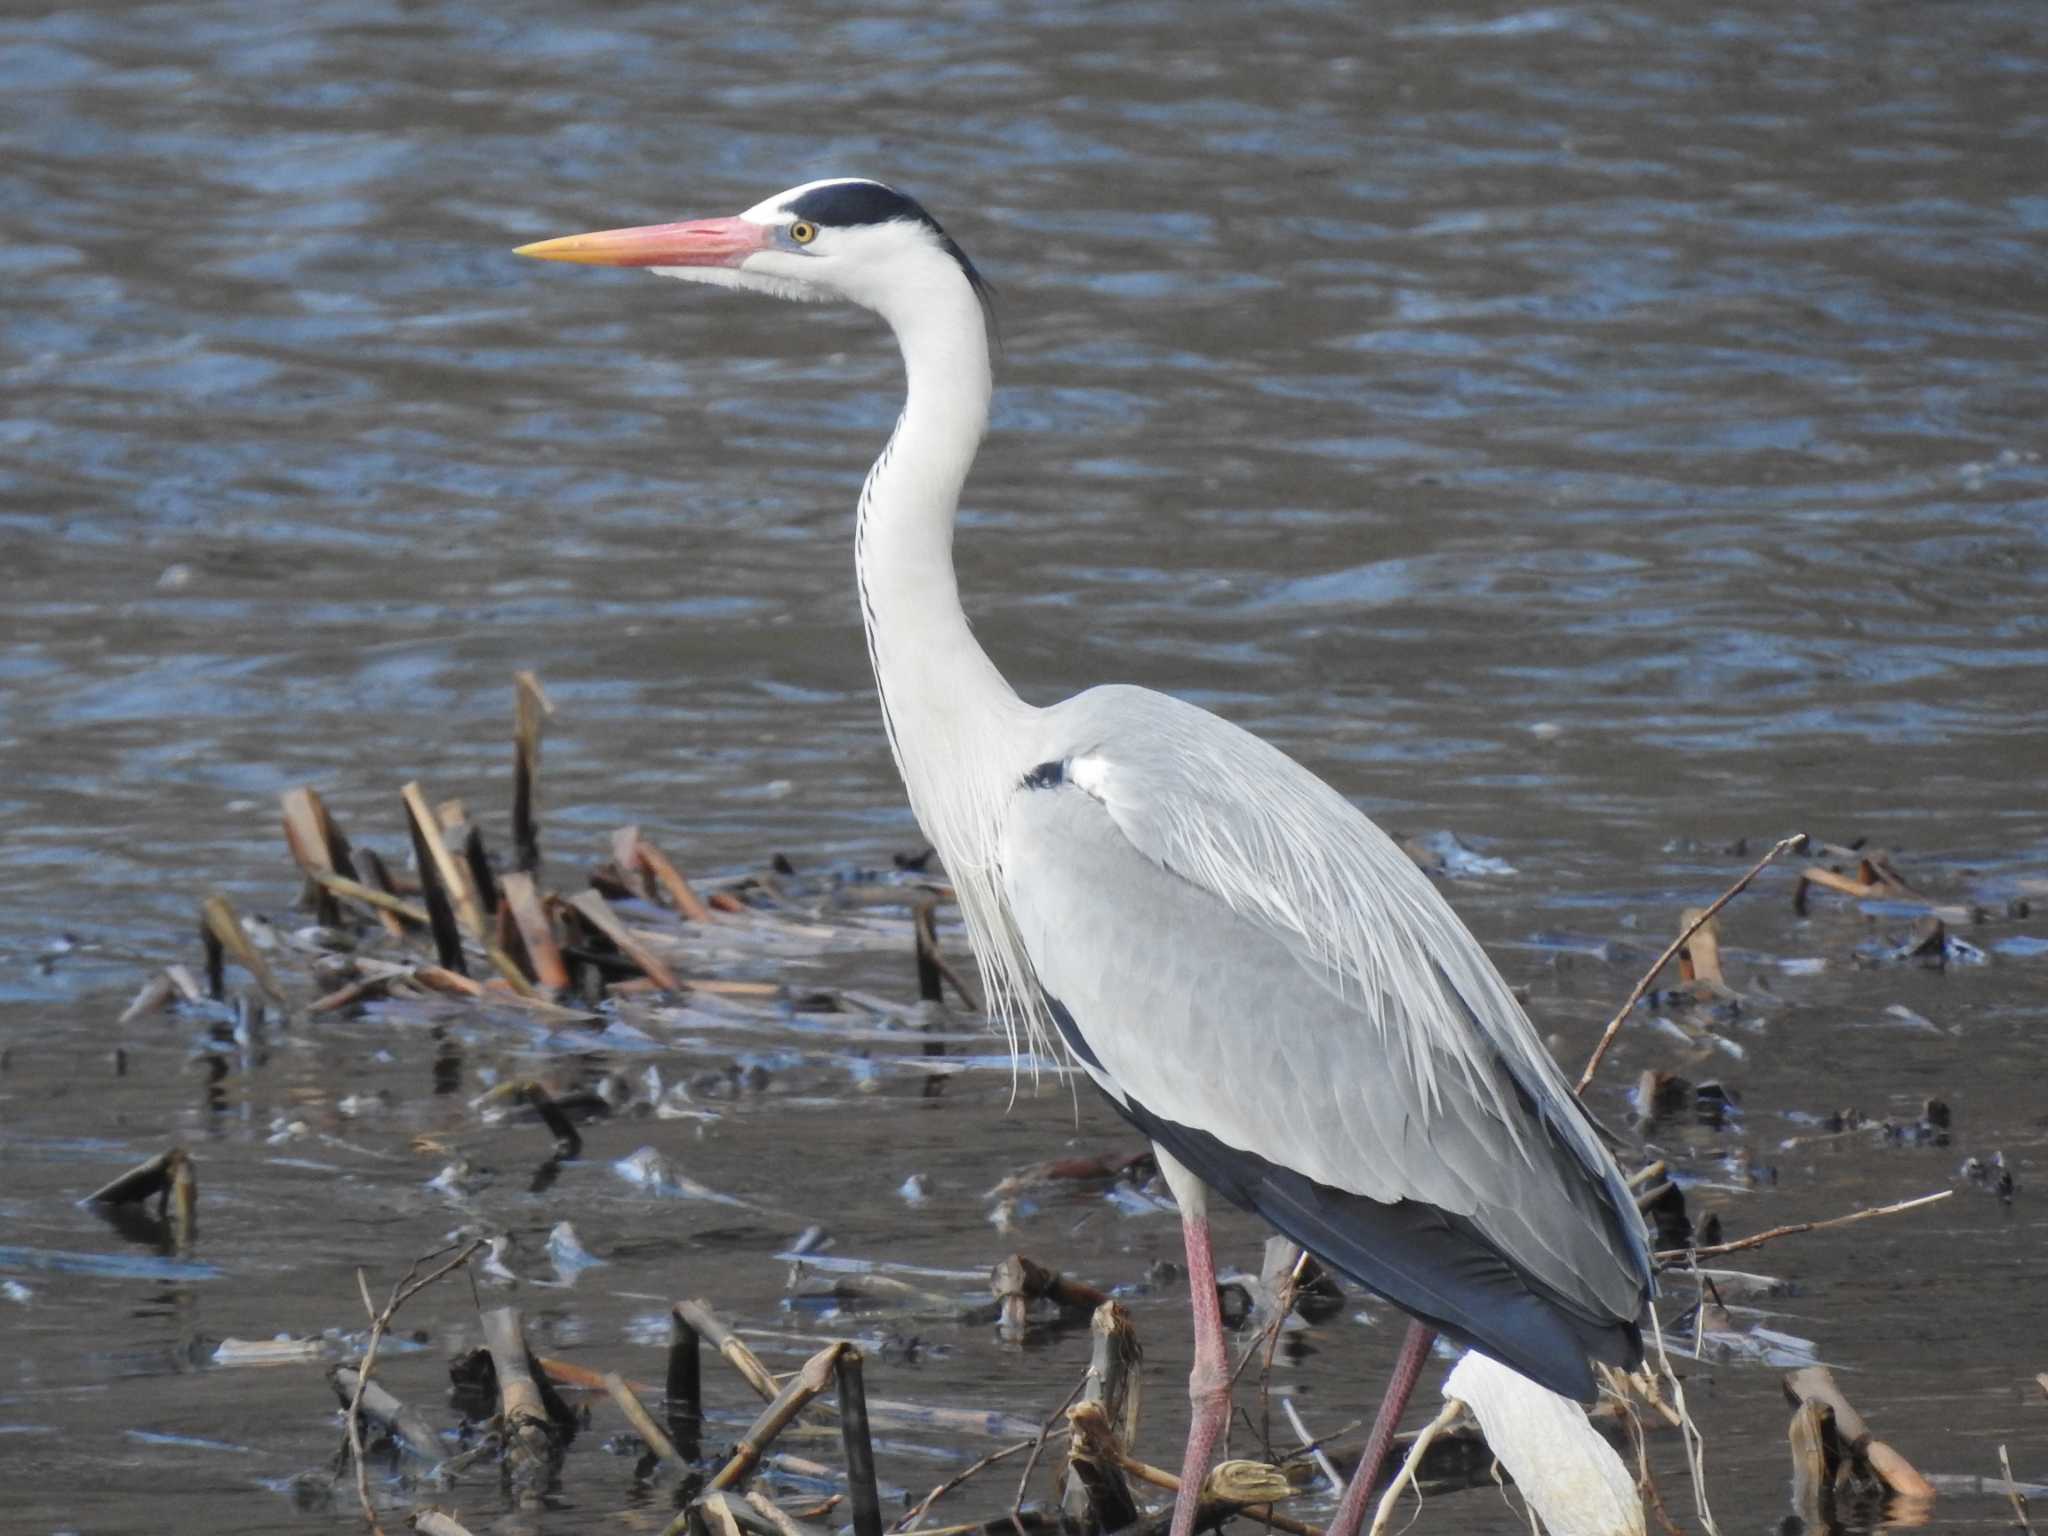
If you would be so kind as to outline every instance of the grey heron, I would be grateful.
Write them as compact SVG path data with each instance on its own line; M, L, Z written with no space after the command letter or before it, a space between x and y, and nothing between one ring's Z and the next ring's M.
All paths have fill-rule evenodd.
M1172 1532L1189 1536L1199 1489L1228 1416L1230 1364L1217 1302L1206 1205L1210 1189L1248 1209L1416 1320L1331 1532L1353 1532L1434 1332L1486 1353L1552 1390L1583 1401L1596 1393L1590 1361L1635 1365L1652 1270L1644 1227L1613 1159L1494 965L1430 881L1372 821L1316 776L1261 739L1185 701L1132 686L1102 686L1041 709L1017 696L976 640L960 602L951 551L958 498L988 421L992 384L983 281L969 258L916 201L874 180L832 179L796 186L731 217L595 232L521 246L528 257L624 267L799 301L847 300L876 312L893 328L907 376L905 407L859 495L855 544L860 605L887 732L915 814L948 869L994 1012L1037 1047L1056 1037L1123 1115L1151 1138L1181 1212L1196 1323L1189 1437Z

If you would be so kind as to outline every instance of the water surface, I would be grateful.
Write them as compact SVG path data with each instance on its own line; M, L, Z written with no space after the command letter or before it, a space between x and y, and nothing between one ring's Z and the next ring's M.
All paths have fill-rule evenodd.
M896 410L896 364L872 320L514 261L508 247L550 233L734 210L817 174L879 174L924 198L1001 289L1003 386L958 543L964 590L987 646L1032 699L1115 678L1180 692L1270 735L1397 831L1449 830L1516 873L1454 881L1451 894L1572 1064L1675 920L1786 831L1883 844L1932 896L1986 907L1990 964L1940 974L1857 959L1906 923L1823 902L1802 921L1774 876L1726 924L1732 979L1773 993L1705 1064L1647 1026L1624 1041L1597 1096L1609 1121L1645 1066L1721 1075L1744 1096L1736 1131L1682 1142L1703 1180L1737 1149L1778 1172L1763 1189L1695 1196L1739 1233L1949 1186L1963 1156L2005 1152L2021 1191L1765 1249L1754 1264L1798 1283L1764 1322L1814 1343L1885 1435L1931 1472L2037 1466L2043 966L2041 921L2003 915L2048 864L2040 716L2048 691L2048 374L2048 22L2025 4L1284 7L871 8L328 4L311 13L226 1L17 10L0 22L0 1028L6 1248L151 1258L70 1200L174 1139L201 1161L203 1261L224 1273L58 1273L0 1262L12 1373L0 1417L14 1507L35 1528L253 1530L348 1521L287 1491L332 1454L336 1424L316 1372L207 1369L212 1340L358 1326L353 1266L394 1275L465 1222L541 1237L569 1209L607 1269L516 1293L552 1350L650 1376L656 1298L702 1292L795 1354L841 1324L783 1310L780 1247L815 1220L849 1253L974 1269L1014 1248L1111 1285L1176 1252L1175 1223L1075 1193L995 1231L985 1191L1023 1163L1127 1140L1100 1106L978 1072L926 1105L911 1074L860 1074L844 1050L706 1035L652 1053L670 1078L765 1052L779 1087L705 1121L605 1125L551 1192L526 1193L534 1130L481 1134L462 1106L491 1073L530 1072L544 1040L466 1020L441 1042L372 1018L291 1030L208 1087L193 1018L112 1023L147 966L189 956L202 892L282 915L292 893L275 825L279 790L315 783L353 832L395 847L396 785L413 776L503 822L510 675L534 668L556 699L544 788L556 872L600 857L609 828L637 820L696 872L879 864L918 845L875 716L849 573L852 497ZM1734 1362L1696 1376L1723 1528L1758 1528L1787 1510L1776 1373ZM874 1389L1044 1413L1081 1370L1083 1339L1014 1352L983 1329L937 1329L916 1359L871 1367ZM1321 1330L1290 1380L1323 1428L1365 1411L1397 1330L1367 1308ZM1833 1109L1909 1117L1930 1094L1956 1108L1952 1147L1778 1146ZM665 1138L703 1182L761 1205L753 1218L650 1208L608 1165ZM1146 1450L1172 1460L1185 1300L1169 1286L1136 1302L1155 1371ZM471 1205L433 1193L414 1135L451 1137L503 1176ZM470 1302L453 1287L419 1305L434 1344L390 1370L427 1403ZM628 1462L577 1475L551 1529L607 1526L634 1496ZM819 961L802 975L904 997L905 965L876 954ZM885 1480L927 1487L980 1447L885 1450ZM1508 1527L1492 1495L1433 1503L1432 1529ZM1956 1499L1943 1522L2003 1526L2002 1503ZM375 1090L389 1107L366 1129L335 1106ZM935 1187L915 1210L895 1192L916 1171Z

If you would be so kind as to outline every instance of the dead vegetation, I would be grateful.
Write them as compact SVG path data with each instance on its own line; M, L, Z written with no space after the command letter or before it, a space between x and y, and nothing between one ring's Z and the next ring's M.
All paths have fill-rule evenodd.
M378 1307L363 1287L368 1326L359 1354L328 1371L345 1432L336 1463L373 1530L400 1516L420 1531L461 1532L461 1510L427 1500L484 1480L531 1504L581 1476L570 1451L595 1432L630 1437L637 1485L658 1492L668 1531L710 1536L882 1535L1162 1530L1175 1478L1141 1458L1145 1356L1120 1293L1012 1253L991 1265L985 1301L873 1265L837 1266L798 1239L787 1254L792 1296L852 1299L931 1326L989 1328L1017 1341L1055 1329L1089 1330L1092 1357L1067 1401L1052 1408L869 1399L865 1351L838 1339L786 1374L773 1371L705 1299L676 1300L658 1382L536 1356L516 1307L480 1311L482 1347L451 1362L450 1398L460 1417L396 1398L376 1380L379 1348L403 1307L434 1284L500 1262L501 1239L484 1233L417 1261ZM200 971L173 964L149 978L123 1017L204 1004L230 1032L259 1032L270 1009L308 1020L380 1009L397 1019L463 1009L566 1029L597 1026L617 1002L840 1014L850 1029L903 1032L934 1092L962 1035L946 996L971 1013L974 995L940 948L939 918L951 891L915 864L861 878L807 883L783 860L743 876L697 882L640 827L620 827L595 865L552 880L542 864L538 787L546 699L535 679L518 680L509 856L500 856L461 801L434 801L414 782L399 794L408 859L387 858L349 837L310 786L283 796L283 830L311 923L289 928L239 914L218 894L200 904ZM1765 976L1729 980L1716 915L1780 857L1807 853L1792 901L1803 914L1818 893L1880 903L1879 920L1910 920L1906 940L1881 939L1858 963L1965 964L1984 953L1951 929L1988 920L1982 908L1921 898L1884 853L1815 847L1798 836L1779 841L1714 903L1682 913L1675 936L1613 1015L1579 1081L1588 1084L1625 1026L1668 1040L1670 1066L1644 1068L1632 1099L1644 1160L1632 1181L1666 1269L1660 1323L1674 1350L1663 1377L1618 1378L1587 1424L1633 1460L1636 1487L1667 1526L1666 1502L1649 1479L1646 1439L1683 1423L1681 1376L1716 1362L1787 1367L1794 1511L1813 1528L1835 1529L1857 1511L1911 1524L1967 1478L1929 1478L1869 1431L1804 1340L1768 1327L1757 1303L1781 1291L1782 1281L1706 1263L1796 1234L1907 1212L1949 1197L1950 1190L1734 1236L1745 1191L1768 1186L1775 1172L1751 1158L1720 1179L1699 1178L1689 1138L1741 1128L1740 1048L1730 1024L1778 1006ZM1221 1463L1202 1492L1206 1520L1236 1517L1306 1536L1317 1527L1288 1509L1342 1475L1352 1459L1311 1432L1288 1401L1298 1446L1276 1447L1268 1385L1282 1335L1324 1323L1344 1305L1342 1288L1278 1239L1261 1276L1226 1280L1225 1315L1246 1332L1239 1370L1259 1383L1260 1460ZM1426 1433L1410 1436L1381 1523L1403 1487L1430 1493L1493 1485L1500 1468L1476 1418L1454 1402ZM498 1082L469 1105L479 1122L527 1115L552 1137L551 1167L584 1155L578 1120L614 1109L600 1090L538 1076ZM792 984L777 974L788 957L832 946L899 949L916 960L916 1003ZM1003 1443L922 1493L878 1481L874 1426L934 1426ZM1146 1149L1120 1146L1025 1168L988 1193L999 1232L1006 1204L1045 1187L1093 1186L1156 1202ZM125 1210L153 1200L180 1253L197 1239L196 1160L175 1146L93 1193L92 1202ZM1949 1145L1952 1111L1936 1098L1910 1123L1840 1111L1780 1152L1828 1141ZM707 1440L705 1348L763 1405L734 1441ZM660 1192L745 1204L697 1185L650 1146L617 1164L619 1175ZM829 1464L777 1448L801 1424L833 1430L837 1460ZM1996 1152L1968 1159L1959 1177L2015 1197L2013 1179ZM558 1267L593 1263L564 1221L549 1244ZM2024 1525L2028 1493L2006 1468L1995 1490ZM227 1340L222 1363L254 1363L267 1346ZM980 1513L950 1524L937 1515L973 1491ZM1006 1464L1022 1471L1006 1501L985 1492ZM456 1152L440 1177L456 1188L472 1173ZM320 1360L279 1340L266 1358ZM251 990L231 993L228 965L247 973Z

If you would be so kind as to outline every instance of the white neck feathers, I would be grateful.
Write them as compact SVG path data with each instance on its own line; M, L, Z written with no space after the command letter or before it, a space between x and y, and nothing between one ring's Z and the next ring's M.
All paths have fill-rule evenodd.
M978 297L956 263L935 246L904 283L874 305L892 325L903 355L909 388L904 412L862 489L856 544L860 594L869 648L892 746L918 822L947 866L987 985L990 1012L1027 1026L1037 1011L1035 989L1002 902L997 842L1001 804L1031 764L1014 761L1033 710L1017 697L974 638L962 607L952 560L952 536L960 492L987 423L992 384L986 331Z

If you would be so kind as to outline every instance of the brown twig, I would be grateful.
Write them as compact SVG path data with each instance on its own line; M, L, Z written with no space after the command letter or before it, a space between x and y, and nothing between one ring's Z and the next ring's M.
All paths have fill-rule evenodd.
M935 914L938 901L937 894L932 894L914 904L912 911L916 949L921 963L927 963L942 978L951 985L963 1005L970 1011L980 1011L980 1005L974 994L943 955L937 939Z
M1035 1439L1023 1439L990 1452L953 1477L937 1485L910 1511L891 1528L894 1533L911 1532L939 1499L954 1491L992 1465L1029 1450L1039 1442Z
M1014 1521L1022 1511L1026 1487L1055 1425L1063 1421L1068 1410L1080 1396L1085 1388L1087 1379L1085 1375L1040 1427L1039 1433L1033 1442L1010 1509L1010 1518Z
M1756 1247L1778 1238L1837 1227L1876 1217L1899 1213L1951 1198L1951 1189L1883 1206L1868 1208L1832 1218L1788 1224L1733 1241L1705 1247L1659 1251L1654 1257L1661 1263L1687 1262L1694 1259L1717 1256Z
M1696 917L1660 955L1638 982L1607 1025L1575 1087L1575 1093L1583 1095L1628 1015L1646 993L1667 964L1684 948L1696 933L1736 896L1746 889L1765 868L1785 853L1804 846L1807 834L1797 833L1780 840L1742 876Z
M355 1277L367 1311L371 1313L371 1330L356 1375L356 1389L349 1404L347 1419L348 1438L355 1469L356 1489L366 1522L378 1536L384 1536L370 1500L367 1466L362 1445L360 1415L363 1394L371 1378L381 1340L400 1307L415 1295L467 1263L476 1254L489 1246L486 1239L476 1239L464 1246L456 1256L424 1277L419 1276L420 1265L447 1249L440 1249L416 1259L395 1287L381 1312L370 1301L364 1271L358 1267Z

